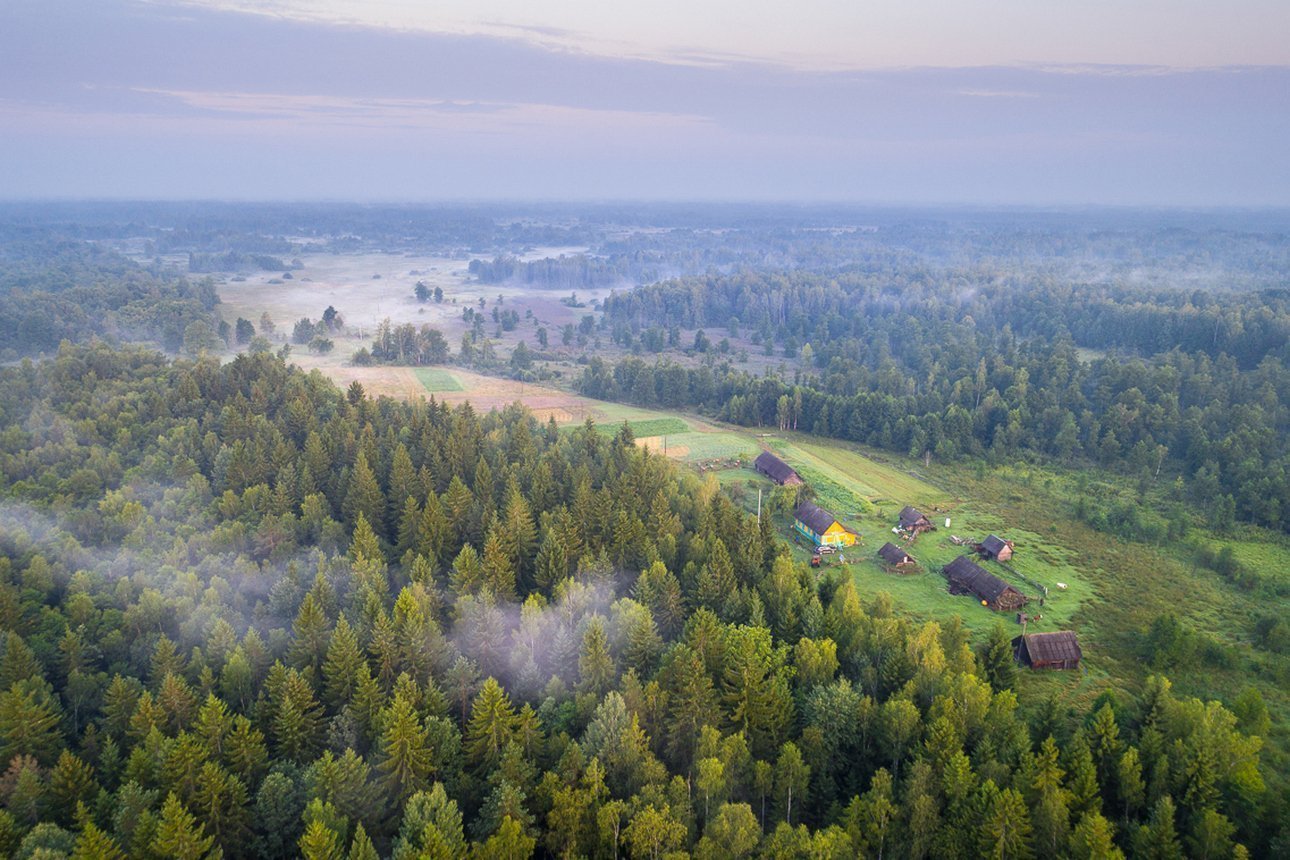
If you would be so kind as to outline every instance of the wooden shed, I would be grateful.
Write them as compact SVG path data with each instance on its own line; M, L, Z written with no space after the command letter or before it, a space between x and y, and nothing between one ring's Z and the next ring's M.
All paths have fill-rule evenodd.
M1075 631L1060 631L1058 632L1030 633L1020 635L1012 640L1015 659L1023 666L1039 669L1077 669L1082 658L1082 653Z
M995 535L991 534L978 544L978 552L984 557L994 559L1001 562L1006 562L1012 558L1014 550L1014 542L1004 540Z
M794 527L798 532L812 541L815 545L841 547L854 545L856 538L855 533L844 527L832 513L808 501L804 501L796 508Z
M887 542L878 550L877 555L889 566L897 568L914 566L916 563L915 559L904 550L889 542Z
M899 514L899 529L908 533L915 534L925 531L933 531L934 527L929 519L918 510L910 506L905 506Z
M756 471L768 477L780 485L787 486L800 485L804 482L798 473L785 462L767 450L758 455L753 464Z
M991 609L997 611L1009 611L1018 609L1025 605L1029 598L1001 579L987 572L966 556L960 556L944 567L943 571L948 580L951 593L958 594L970 594L975 596Z

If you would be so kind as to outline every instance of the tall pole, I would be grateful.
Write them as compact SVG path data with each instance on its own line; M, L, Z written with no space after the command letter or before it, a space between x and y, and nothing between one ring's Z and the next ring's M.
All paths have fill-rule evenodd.
M757 518L759 526L760 524L761 507L762 499L762 489L758 488Z

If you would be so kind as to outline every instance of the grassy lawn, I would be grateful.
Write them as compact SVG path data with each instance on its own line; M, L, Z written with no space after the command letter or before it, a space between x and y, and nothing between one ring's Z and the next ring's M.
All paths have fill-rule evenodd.
M414 368L414 374L429 393L458 392L465 390L458 378L451 372L443 368L425 367Z

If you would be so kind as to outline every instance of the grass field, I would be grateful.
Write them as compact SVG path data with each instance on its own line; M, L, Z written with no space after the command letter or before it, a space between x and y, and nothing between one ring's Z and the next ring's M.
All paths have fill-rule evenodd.
M465 390L458 378L451 372L442 368L435 368L423 367L414 369L413 373L429 393L458 392Z
M637 439L651 437L685 433L690 431L690 425L684 420L674 417L663 417L632 420L624 419ZM597 431L606 436L613 436L618 433L624 422L620 421L616 423L604 422L597 424Z

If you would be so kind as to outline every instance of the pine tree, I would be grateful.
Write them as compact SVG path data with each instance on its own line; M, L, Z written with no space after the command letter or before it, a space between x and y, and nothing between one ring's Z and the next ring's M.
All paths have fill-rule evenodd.
M0 762L10 762L17 755L32 755L44 765L53 762L64 745L59 730L59 711L44 682L30 679L16 682L0 695Z
M396 558L402 558L407 552L415 550L419 542L419 535L422 517L422 513L419 505L414 497L408 495L399 514L396 518L396 527L395 532L396 538L394 550Z
M1029 816L1024 800L1018 792L1012 789L997 790L991 782L987 782L986 803L982 821L979 828L979 856L997 858L1004 860L1011 858L1026 858L1031 856L1030 843L1031 830Z
M1172 800L1168 795L1164 795L1157 801L1147 824L1139 826L1134 842L1134 857L1146 860L1181 860L1183 854L1175 827L1175 807Z
M354 467L349 478L349 483L342 508L347 523L353 529L357 530L360 517L364 519L373 532L379 535L384 528L386 501L381 489L364 453L360 451L357 456Z
M516 600L516 572L511 553L502 537L501 527L495 524L489 531L485 539L482 561L483 575L483 583L499 601L510 602Z
M170 793L163 805L154 848L158 855L169 860L197 860L217 857L219 852L211 852L214 839L206 835L204 828L188 811L174 793Z
M358 684L360 667L366 664L356 636L346 617L342 613L331 634L322 668L322 674L327 702L333 710L338 711L349 701Z
M72 860L125 860L126 855L114 839L96 826L91 821L87 821L77 839L74 851L70 856Z
M328 619L311 592L306 594L301 603L292 628L292 641L290 649L290 660L292 665L302 670L309 670L316 673L320 668L326 655L330 636Z
M996 691L1014 688L1016 680L1016 668L1011 643L1006 631L1001 622L997 622L992 628L979 656L979 661L983 678Z
M427 786L432 767L431 752L428 747L425 731L411 702L405 696L396 696L390 706L382 715L383 730L380 743L382 760L378 768L382 783L389 797L397 803L401 803Z
M344 856L341 845L341 840L337 833L320 820L315 819L309 823L299 841L299 847L303 860L343 860Z
M1081 818L1072 833L1070 843L1070 857L1074 860L1123 860L1125 854L1113 843L1114 829L1109 821L1097 813L1091 813Z
M589 622L583 636L578 660L579 678L579 689L594 694L598 699L614 685L616 672L603 622L599 616L593 616Z
M347 860L380 860L379 855L372 841L368 836L361 822L357 824L348 855Z
M469 758L485 774L494 767L507 743L512 739L516 718L509 697L499 683L490 676L483 684L473 703L467 734L465 748Z
M414 548L418 554L425 557L435 566L441 564L444 560L450 535L451 527L439 498L431 491L427 496L421 511L416 531L416 541Z

